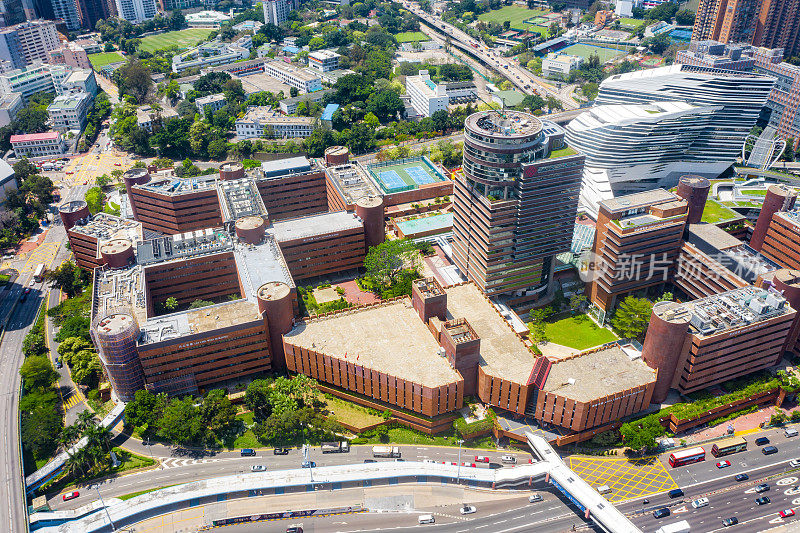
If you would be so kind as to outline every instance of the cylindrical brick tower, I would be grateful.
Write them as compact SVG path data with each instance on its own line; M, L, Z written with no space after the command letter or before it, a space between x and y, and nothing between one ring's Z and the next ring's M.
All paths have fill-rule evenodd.
M701 220L703 211L708 197L710 186L709 180L700 176L694 175L685 175L680 177L677 190L677 195L686 200L688 204L688 215L687 224L698 224Z
M794 205L796 198L796 194L793 190L782 184L776 184L770 186L767 190L762 207L750 240L750 246L757 251L760 251L773 216L777 212L790 210Z
M652 399L652 403L659 403L665 400L671 385L683 351L683 347L687 337L688 328L691 318L690 313L678 303L665 301L656 303L653 307L650 321L642 352L643 361L652 368L657 369L658 373Z
M245 171L242 163L238 162L234 162L230 163L226 163L220 166L220 180L230 180L241 179L245 177Z
M138 219L135 202L132 195L132 186L137 185L145 184L150 181L151 177L147 169L143 168L133 168L123 173L123 179L128 197L128 201L133 215L136 220Z
M292 288L287 284L280 282L268 282L261 286L257 291L258 308L267 323L269 331L273 370L281 372L286 370L286 366L282 335L288 333L293 327L294 317L292 295Z
M138 324L134 316L126 311L118 311L109 313L95 319L91 332L106 372L116 393L122 401L132 401L136 391L144 388L144 375L138 353L137 342L140 332Z
M325 149L324 155L326 166L335 166L342 165L349 162L349 151L347 147L341 146L332 146Z
M772 283L776 290L781 291L784 297L792 308L797 311L793 324L792 329L787 337L783 351L793 351L796 355L800 355L800 270L780 269L773 273ZM780 363L780 357L776 363ZM783 353L780 354L782 359Z
M129 239L123 238L116 238L101 244L100 249L101 256L105 264L109 267L114 269L126 267L134 261L134 252L132 243Z
M82 200L77 200L75 201L71 201L59 206L59 211L60 217L65 228L67 231L71 228L80 220L88 218L90 214L87 203Z
M359 198L355 204L355 213L364 223L365 243L366 250L381 243L385 240L384 207L383 197L372 195Z
M265 235L266 223L263 218L256 216L248 216L239 219L236 221L235 226L236 235L244 242L250 244L259 244Z

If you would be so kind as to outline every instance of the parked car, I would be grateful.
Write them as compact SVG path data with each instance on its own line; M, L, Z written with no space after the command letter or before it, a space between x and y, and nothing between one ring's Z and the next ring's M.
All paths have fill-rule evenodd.
M789 462L790 467L795 468L799 468L800 466L800 459L794 459L790 461Z
M286 533L303 533L303 529L302 526L290 526L286 529Z
M72 492L64 494L63 493L62 499L64 502L69 501L76 498L80 495L79 491L72 491Z
M255 465L251 466L251 471L254 472L263 472L267 470L266 466L264 465Z
M489 457L485 456L475 456L475 462L485 463L489 463L490 461Z
M770 443L770 440L766 437L759 437L754 441L757 446L760 446L765 445Z
M723 519L722 523L724 527L729 527L738 524L738 519L735 517L729 517L731 518Z
M476 512L476 507L471 505L464 505L460 510L461 515L472 514Z
M726 461L721 461L716 463L716 467L719 469L724 468L731 466L731 465L730 461L724 460Z
M784 518L791 517L795 515L795 511L792 509L786 509L779 512L779 517Z
M239 454L243 457L256 456L256 453L254 449L246 448L247 449L242 449Z
M749 479L749 475L747 474L742 473L735 476L735 481L740 482L745 481Z
M793 428L785 428L784 431L785 437L789 438L794 437L798 435L798 433L797 429Z
M273 451L273 455L288 455L289 453L289 449L287 448L275 448Z
M758 498L754 501L760 506L761 505L769 504L771 500L768 496L762 496Z
M779 452L778 448L770 445L771 446L765 446L761 451L763 455L769 455L774 454Z
M512 464L516 464L517 460L515 456L509 455L505 455L501 457L501 462L504 463Z
M759 493L765 492L770 490L770 487L768 483L763 483L756 486L756 492Z
M366 459L365 458L364 463L376 463L377 461L373 459Z
M654 518L658 519L670 516L670 510L667 508L662 508L655 510L653 513Z

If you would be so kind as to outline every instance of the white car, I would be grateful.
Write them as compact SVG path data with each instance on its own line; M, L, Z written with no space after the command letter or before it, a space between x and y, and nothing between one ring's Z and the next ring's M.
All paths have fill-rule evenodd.
M501 457L501 462L503 463L516 464L517 460L515 456L509 455L505 455Z
M472 514L476 512L476 507L471 505L465 505L460 508L460 513L463 515Z
M254 465L252 466L251 467L251 471L254 472L265 472L267 469L265 465Z
M540 494L536 493L529 496L528 499L529 503L533 503L544 500Z
M800 468L800 459L794 459L789 462L790 467L795 468Z

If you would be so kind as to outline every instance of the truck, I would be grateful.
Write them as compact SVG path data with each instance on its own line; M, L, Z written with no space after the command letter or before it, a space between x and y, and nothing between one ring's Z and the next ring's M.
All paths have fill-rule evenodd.
M373 457L399 458L401 457L400 447L384 446L373 446L372 450L373 452Z
M348 453L350 450L348 441L343 441L339 442L322 442L321 449L323 454L328 453Z
M664 525L657 530L656 533L690 533L690 525L686 520L682 520L682 521Z

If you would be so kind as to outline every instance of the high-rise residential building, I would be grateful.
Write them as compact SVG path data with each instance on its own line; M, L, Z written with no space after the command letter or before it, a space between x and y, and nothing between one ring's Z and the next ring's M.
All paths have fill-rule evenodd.
M800 49L800 0L700 0L696 15L692 36L692 40L716 40L726 43L744 42L769 48L785 48L788 56L795 55Z
M31 64L35 61L48 61L48 52L61 46L54 21L36 20L21 23L0 31L0 59L10 61L16 69Z
M756 20L752 43L756 46L771 48L783 48L788 56L796 55L800 50L800 0L762 0L759 12Z
M114 0L119 17L133 23L137 23L154 18L157 13L157 6L155 0Z
M464 275L488 295L510 294L521 302L533 302L546 296L550 290L555 256L570 247L576 213L581 172L585 158L564 144L564 130L559 126L526 113L514 111L499 112L489 111L472 114L466 119L463 161L463 172L456 177L454 187L453 255L455 263Z
M715 178L740 156L743 143L757 119L775 82L773 78L706 69L687 65L665 67L616 75L602 81L596 102L599 106L579 116L567 127L567 141L587 156L581 202L593 212L597 211L597 202L614 196L662 186L671 187L677 184L677 176L689 172ZM604 106L625 106L606 110Z
M81 47L76 45L72 42L67 42L58 48L48 51L48 62L51 64L63 64L83 69L92 69L86 50Z
M0 71L6 71L24 67L27 64L20 43L18 33L13 29L7 28L0 31Z
M266 0L261 4L264 12L264 19L265 23L271 23L275 25L279 25L288 20L288 13L297 7L296 3L292 0Z
M76 0L52 0L53 13L55 18L63 20L68 30L77 30L81 28L81 21Z
M109 3L105 0L77 0L77 4L82 27L92 31L94 30L98 21L104 19L109 18L111 15L109 8Z
M755 21L759 11L761 0L700 0L696 14L692 36L692 40L716 40L724 42L748 42L752 39L755 28Z
M22 0L0 0L0 27L10 26L24 22L26 18Z

